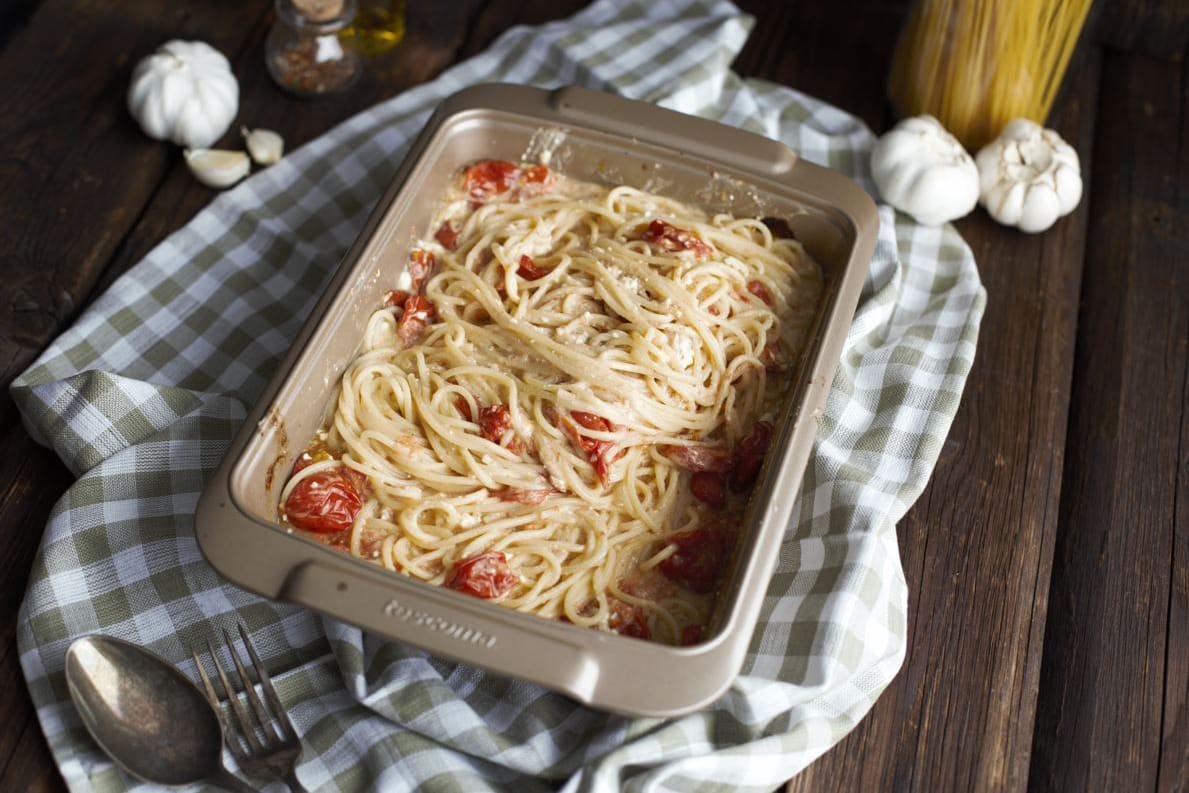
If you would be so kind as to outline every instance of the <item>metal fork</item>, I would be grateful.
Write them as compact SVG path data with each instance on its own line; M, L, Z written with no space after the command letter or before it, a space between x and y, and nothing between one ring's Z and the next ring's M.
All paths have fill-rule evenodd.
M232 686L211 642L207 639L207 648L221 682L223 691L239 729L232 728L203 664L191 646L191 652L208 697L222 724L226 744L239 765L249 775L268 775L284 778L293 793L309 793L296 777L295 766L302 750L300 741L267 672L258 655L243 624L239 622L238 630L268 704L261 700L227 629L223 630L226 646L235 666L241 686L255 718L251 718Z

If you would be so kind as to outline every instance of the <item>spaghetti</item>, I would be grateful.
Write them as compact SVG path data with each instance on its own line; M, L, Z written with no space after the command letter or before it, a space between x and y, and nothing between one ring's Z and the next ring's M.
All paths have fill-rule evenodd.
M976 149L994 138L1008 122L1021 116L1043 124L1050 110L1093 0L1005 0L999 3L976 0L916 0L894 55L889 93L901 117L926 113L933 115L969 149Z
M803 345L821 292L821 271L781 222L708 215L686 204L628 187L608 188L568 179L543 167L484 160L461 173L433 221L434 238L412 252L406 274L367 323L362 350L344 372L332 421L298 460L281 494L283 518L290 526L387 568L540 616L675 645L699 642L736 537L737 519L773 435L773 416L782 396L781 377Z

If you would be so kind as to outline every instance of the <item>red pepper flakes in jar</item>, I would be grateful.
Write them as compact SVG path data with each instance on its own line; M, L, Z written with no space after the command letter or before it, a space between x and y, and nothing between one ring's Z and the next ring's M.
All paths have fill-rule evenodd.
M311 97L342 91L354 84L361 74L362 60L349 41L339 34L353 21L356 11L355 0L276 0L276 21L266 40L266 64L271 75L282 88L300 96Z

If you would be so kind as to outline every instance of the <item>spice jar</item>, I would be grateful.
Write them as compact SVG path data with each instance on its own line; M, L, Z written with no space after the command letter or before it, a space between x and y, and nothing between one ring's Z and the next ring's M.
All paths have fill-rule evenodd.
M352 85L360 76L363 61L355 49L338 34L352 22L355 15L355 0L276 0L276 21L266 40L266 64L271 75L280 86L300 96L317 96L343 90Z

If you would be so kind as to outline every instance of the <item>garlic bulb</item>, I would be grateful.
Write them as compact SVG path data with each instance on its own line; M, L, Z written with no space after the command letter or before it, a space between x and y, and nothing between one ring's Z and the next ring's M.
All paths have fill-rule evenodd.
M188 166L193 175L203 184L215 188L225 188L239 181L250 172L250 158L242 151L211 149L185 150L184 155Z
M1054 130L1044 128L1032 121L1022 118L1011 121L996 139L979 151L976 158L980 176L980 201L993 218L1004 225L1015 226L1026 232L1039 232L1051 227L1058 218L1071 212L1079 203L1083 189L1078 154Z
M283 155L284 145L283 138L274 131L262 129L250 130L245 127L241 129L241 134L244 138L246 147L252 159L256 164L264 166L271 165L280 160Z
M884 201L926 225L939 225L966 215L975 208L979 194L978 170L974 162L957 140L933 116L924 115L905 119L878 139L871 156L871 172Z
M156 139L169 140L178 145L195 149L209 147L227 130L238 109L238 85L226 57L209 45L199 41L172 40L163 45L153 54L140 61L134 70L127 97L129 110L146 134Z

